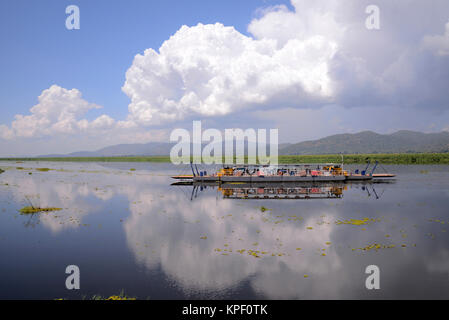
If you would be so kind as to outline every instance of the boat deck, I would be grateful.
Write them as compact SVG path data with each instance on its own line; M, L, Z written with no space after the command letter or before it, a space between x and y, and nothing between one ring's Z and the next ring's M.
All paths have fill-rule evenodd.
M227 171L220 174L207 175L205 171L197 174L189 175L182 175L174 176L171 178L183 181L199 182L242 183L259 183L272 182L276 183L289 182L325 182L366 181L378 180L392 178L396 176L395 174L382 173L374 174L359 174L357 169L356 173L351 173L344 171L339 167L337 173L333 172L333 174L321 174L319 170L315 170L311 169L309 164L304 164L300 165L284 165L284 174L274 174L263 172L264 173L259 172L256 174L233 174L233 169L223 169L226 170L231 170L229 175ZM294 168L299 166L308 167L297 175L297 168L291 171L287 168L293 167ZM325 164L317 164L318 167L323 167ZM293 174L287 174L291 172Z

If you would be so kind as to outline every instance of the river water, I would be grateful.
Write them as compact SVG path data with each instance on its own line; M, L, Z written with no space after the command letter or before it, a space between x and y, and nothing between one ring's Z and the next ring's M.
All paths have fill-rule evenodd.
M449 166L382 166L398 176L394 183L351 184L289 188L246 188L235 184L222 189L215 186L172 186L171 174L188 173L185 169L168 164L146 163L117 163L1 162L0 167L6 171L0 175L0 299L88 299L95 295L109 296L121 293L142 299L436 299L449 297ZM68 265L77 265L80 271L80 290L68 290L65 285ZM371 264L380 269L380 289L367 290L365 283L368 276L364 271ZM29 205L36 207L57 207L63 210L23 215L18 210ZM283 195L293 193L292 199L273 199L273 195ZM36 168L50 168L41 172Z

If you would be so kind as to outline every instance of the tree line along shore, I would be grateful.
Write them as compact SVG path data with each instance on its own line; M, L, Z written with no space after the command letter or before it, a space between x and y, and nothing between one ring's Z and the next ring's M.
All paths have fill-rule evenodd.
M344 164L363 164L370 160L371 162L378 161L383 164L449 164L449 153L423 153L415 154L404 153L400 154L347 154L343 155L344 159ZM171 162L169 156L118 156L116 157L55 157L35 158L31 157L23 158L0 158L0 161L49 161L72 162L154 162L167 163ZM342 155L338 154L330 154L328 155L280 155L278 162L282 164L305 163L341 163L342 159Z

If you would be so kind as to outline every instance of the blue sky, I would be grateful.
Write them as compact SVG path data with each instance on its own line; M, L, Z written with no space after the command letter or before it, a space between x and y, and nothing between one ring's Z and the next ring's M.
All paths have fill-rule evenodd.
M37 95L43 90L55 83L66 88L78 88L87 100L93 100L98 104L106 106L110 115L119 118L125 118L127 113L128 98L121 90L124 80L124 76L134 56L148 48L157 48L183 25L195 25L200 22L205 23L221 22L226 25L234 25L240 32L245 33L251 17L255 16L257 7L285 3L285 1L254 0L242 1L207 1L202 0L188 1L159 1L137 0L128 1L88 0L82 1L42 0L36 1L20 0L0 1L0 37L3 49L0 54L0 67L2 71L0 78L0 104L2 112L2 123L11 122L15 114L28 112L29 108L35 104ZM65 26L66 15L65 8L72 3L80 7L81 29L68 31ZM92 112L89 117L94 118L100 112Z
M434 0L430 6L425 1L351 0L343 2L336 0L163 1L45 0L36 1L7 0L0 2L0 87L0 156L17 155L32 155L90 150L117 143L141 143L151 141L167 141L171 130L178 127L191 128L191 120L203 120L204 127L229 128L279 128L280 142L297 142L333 134L369 130L387 134L402 129L429 132L449 131L449 1ZM65 7L74 4L80 8L81 30L67 30ZM366 7L374 3L380 8L380 30L367 30L365 23L367 18Z

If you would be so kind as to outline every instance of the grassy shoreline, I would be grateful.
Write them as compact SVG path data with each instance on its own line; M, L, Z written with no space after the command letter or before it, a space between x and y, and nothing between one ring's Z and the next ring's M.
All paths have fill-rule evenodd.
M366 163L366 159L369 158L371 162L378 161L383 164L449 164L449 153L428 153L412 154L405 153L401 154L352 154L344 155L344 164L361 164ZM47 158L0 158L0 161L35 161L66 162L149 162L170 163L170 156L122 156L120 157L69 157ZM341 155L281 155L279 158L279 163L289 164L294 163L341 163Z

